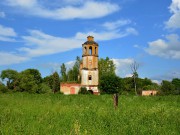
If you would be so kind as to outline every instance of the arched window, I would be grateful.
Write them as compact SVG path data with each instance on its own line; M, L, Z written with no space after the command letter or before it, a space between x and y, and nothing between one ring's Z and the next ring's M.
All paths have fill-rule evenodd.
M95 46L95 53L96 55L97 48Z
M92 80L92 76L90 74L88 77L88 80Z
M84 54L86 54L87 50L86 46L85 48L84 46Z
M90 45L89 50L89 55L92 55L92 47Z

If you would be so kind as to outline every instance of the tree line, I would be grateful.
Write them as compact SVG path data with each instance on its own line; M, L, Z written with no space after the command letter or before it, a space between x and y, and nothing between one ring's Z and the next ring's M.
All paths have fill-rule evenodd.
M0 81L0 92L4 92L11 91L17 92L40 93L56 93L60 91L60 83L63 82L73 82L80 83L81 79L79 75L79 69L81 61L82 60L78 57L77 56L75 63L72 68L71 68L67 70L67 68L64 63L60 66L60 69L59 74L57 71L48 76L42 78L41 73L36 69L27 69L18 73L16 70L11 69L7 69L2 71L0 77L5 84ZM150 79L146 78L139 78L137 70L139 65L135 62L129 67L132 71L132 77L128 77L122 78L116 75L115 71L116 69L115 65L112 60L107 57L105 59L101 58L100 58L98 62L99 72L99 87L100 91L102 94L104 93L108 94L117 93L129 95L130 94L141 94L142 89L143 90L158 90L159 94L164 95L175 94L179 95L180 93L180 80L179 78L175 78L170 81L164 80L159 84L152 82ZM80 89L84 90L84 88Z

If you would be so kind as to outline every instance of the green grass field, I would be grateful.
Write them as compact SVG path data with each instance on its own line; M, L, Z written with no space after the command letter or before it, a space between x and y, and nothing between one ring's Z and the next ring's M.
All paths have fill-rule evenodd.
M176 135L180 134L180 96L161 96L151 97L129 96L119 96L119 105L117 110L114 109L112 95L102 95L98 96L88 95L72 95L66 96L58 94L48 94L40 95L36 94L18 93L7 93L5 94L0 94L0 135L14 135L12 134L21 135L43 135L47 134L58 135L123 135L146 135L150 134L157 135Z

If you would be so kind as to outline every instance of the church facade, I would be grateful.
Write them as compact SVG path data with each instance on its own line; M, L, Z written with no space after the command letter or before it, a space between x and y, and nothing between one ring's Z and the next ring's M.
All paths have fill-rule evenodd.
M82 43L82 61L80 65L80 74L81 84L69 83L61 83L60 89L61 87L61 92L65 94L78 94L80 88L82 87L86 87L86 89L90 91L94 94L99 94L98 85L99 78L98 63L98 50L99 44L94 41L94 37L93 36L89 36L88 35L87 40L83 45Z

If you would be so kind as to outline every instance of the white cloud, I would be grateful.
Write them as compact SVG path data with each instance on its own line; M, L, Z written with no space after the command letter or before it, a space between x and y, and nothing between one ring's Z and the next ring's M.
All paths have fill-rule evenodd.
M73 67L75 63L75 59L74 61L71 61L64 63L66 67L67 71Z
M127 36L131 34L135 34L135 32L136 30L132 28L127 28L124 32L114 31L94 32L90 32L84 33L79 32L73 37L65 38L52 36L44 33L40 31L36 30L29 30L30 35L28 36L23 36L24 41L26 44L26 46L18 49L19 51L24 52L25 52L27 56L31 57L35 57L52 54L68 51L76 48L80 48L82 44L84 42L88 35L92 35L94 36L96 41L99 40L110 40Z
M126 26L132 22L129 20L116 20L118 21L110 22L106 22L102 24L103 30L98 32L94 31L90 31L85 33L79 32L76 34L76 38L79 39L83 39L88 35L95 35L93 36L97 38L95 39L99 41L102 40L108 40L120 38L125 37L129 35L138 35L138 31L134 28L128 26ZM121 28L122 27L124 28Z
M125 77L132 77L134 75L132 74L126 74Z
M180 0L172 0L172 2L169 8L171 13L173 14L169 19L167 22L165 22L167 28L174 28L175 29L180 28L180 22L179 24L180 20Z
M136 44L132 46L135 48L141 48L140 45Z
M15 37L17 35L13 29L11 28L0 25L0 36L4 36Z
M29 30L29 35L20 37L23 39L25 46L15 49L19 52L18 53L22 54L26 57L30 58L59 53L82 47L82 43L84 43L88 35L91 35L95 37L95 41L99 41L110 40L124 37L130 35L137 35L138 32L133 28L129 27L128 27L123 30L106 30L98 31L82 32L78 32L74 35L76 36L64 38L65 37L58 37L50 35L49 35L38 30ZM1 36L1 31L0 34L0 40L7 41L14 41L12 37L16 37L17 35L12 28L6 28L0 25L3 32L2 33L3 36Z
M4 18L6 16L4 12L0 12L0 18Z
M12 42L16 40L12 37L16 37L17 35L13 28L7 27L0 25L0 41L7 41Z
M44 33L37 30L30 30L30 36L23 36L23 38L26 43L27 47L20 48L19 51L25 52L27 56L31 57L35 57L45 55L53 54L57 53L72 50L70 49L80 48L83 41L72 38L67 38L55 37Z
M8 4L10 6L16 6L26 8L32 8L32 7L37 5L37 0L6 0L7 3L5 4Z
M121 77L127 77L128 74L129 76L131 71L130 66L134 61L135 60L127 58L125 59L113 59L115 58L112 59L116 67L116 74L120 76Z
M78 32L75 37L78 39L84 39L88 36L86 35L93 35L96 39L96 40L100 41L105 40L110 40L120 38L125 37L129 35L137 35L138 33L134 28L128 27L130 28L127 28L123 31L118 30L106 31L97 32L95 31L88 32L86 33Z
M120 27L130 24L132 22L129 20L116 20L118 21L111 22L107 22L103 24L104 27L109 30L114 30Z
M118 5L109 3L110 2L101 2L89 1L85 1L78 6L76 6L68 5L64 7L60 7L55 9L49 9L40 4L37 0L5 0L7 1L7 5L15 7L17 7L17 9L21 9L23 12L24 13L31 15L36 16L47 18L62 20L72 19L77 18L89 19L102 17L110 14L119 10L120 9ZM56 4L60 6L61 6L60 2Z
M161 84L161 81L157 80L151 80L152 82L157 84Z
M166 36L166 40L160 39L147 43L149 44L148 48L145 49L145 51L152 55L154 55L166 58L179 59L180 59L180 43L179 36L175 34L171 34Z
M13 38L11 38L3 36L0 35L0 41L10 42L14 42L17 41Z
M49 63L45 63L41 64L41 63L37 66L39 66L43 68L46 68L51 70L51 73L55 73L53 72L58 71L59 73L60 68L62 64L63 63L50 62ZM75 60L73 61L69 61L64 63L66 67L66 71L67 71L74 66L75 62Z
M0 65L8 65L20 63L28 60L28 58L26 57L20 56L16 54L4 52L0 52L0 56L1 60L0 61Z

